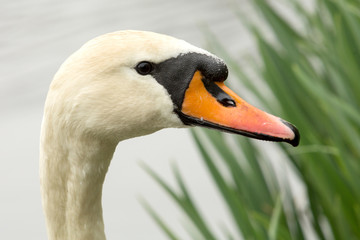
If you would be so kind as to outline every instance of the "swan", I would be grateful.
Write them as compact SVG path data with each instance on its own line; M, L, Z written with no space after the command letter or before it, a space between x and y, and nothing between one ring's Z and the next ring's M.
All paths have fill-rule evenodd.
M95 38L84 45L63 63L54 77L49 89L45 104L40 139L40 178L42 201L49 240L72 239L76 240L105 239L101 199L104 179L117 144L123 140L149 134L164 128L180 128L188 126L202 126L264 140L288 142L294 146L299 144L299 132L293 125L279 118L264 112L250 105L225 86L224 82L229 74L225 62L209 52L178 39L168 36L150 32L128 30L110 33Z

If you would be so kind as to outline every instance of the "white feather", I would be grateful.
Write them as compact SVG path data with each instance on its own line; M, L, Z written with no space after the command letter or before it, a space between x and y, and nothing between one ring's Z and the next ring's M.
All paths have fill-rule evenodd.
M114 151L119 141L141 135L145 135L166 127L184 127L181 121L173 112L173 104L168 93L153 77L139 75L134 69L137 63L145 60L157 63L184 53L195 52L215 56L184 41L167 36L149 32L131 31L120 31L95 38L87 43L65 61L56 74L51 84L45 105L42 127L40 153L40 171L43 205L47 222L49 239L77 239L105 239L101 202L102 184Z

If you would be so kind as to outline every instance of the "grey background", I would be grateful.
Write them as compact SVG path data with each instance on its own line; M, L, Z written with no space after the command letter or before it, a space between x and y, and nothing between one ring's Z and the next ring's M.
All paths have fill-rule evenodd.
M253 44L226 1L216 0L185 0L181 1L161 0L128 0L122 1L104 0L57 1L43 0L20 0L8 1L0 0L0 152L0 239L46 239L46 230L41 207L38 173L38 143L43 105L48 87L53 76L62 62L85 42L98 35L108 32L125 29L149 30L171 35L185 40L201 47L205 46L204 36L199 26L203 24L209 27L226 46L232 52L236 54L252 48ZM108 239L166 239L139 203L138 198L142 195L175 230L187 239L184 229L184 218L173 203L139 166L139 161L144 161L169 182L175 185L171 170L171 164L175 162L179 167L199 206L217 233L221 235L219 226L224 225L228 228L233 229L225 209L206 171L191 139L186 129L166 129L149 136L128 140L119 144L105 182L103 201L106 232ZM243 0L242 11L248 11L248 4Z

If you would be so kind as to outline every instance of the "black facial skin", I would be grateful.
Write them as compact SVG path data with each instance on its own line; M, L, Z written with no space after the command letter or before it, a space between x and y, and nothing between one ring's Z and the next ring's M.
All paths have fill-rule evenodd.
M185 54L182 54L174 58L171 58L160 63L141 62L135 67L139 74L144 75L151 74L159 84L163 85L168 92L174 104L174 111L185 125L195 125L219 130L232 133L239 134L249 137L263 140L283 142L287 142L294 146L299 145L300 135L296 127L289 123L284 121L284 124L288 126L294 133L296 137L292 140L279 138L263 134L249 132L228 127L186 115L181 111L185 93L196 71L200 71L203 77L202 80L207 91L220 103L225 107L236 107L235 101L217 85L214 82L224 82L228 75L228 70L226 64L222 61L208 55L196 53L189 53ZM143 65L148 63L152 65L150 66Z
M160 63L154 65L154 68L151 74L157 81L167 89L175 106L175 110L181 111L181 109L185 93L196 71L200 71L207 82L224 81L228 75L228 69L224 62L204 54L194 53L189 53L185 54L182 54L175 58L172 58ZM220 91L228 95L219 88L212 93L211 93L215 98L218 94L215 92ZM225 97L221 94L222 99ZM229 95L228 98L232 99Z
M204 77L203 76L202 81L207 91L221 104L225 107L236 107L236 104L234 100L217 85L216 86L215 82Z

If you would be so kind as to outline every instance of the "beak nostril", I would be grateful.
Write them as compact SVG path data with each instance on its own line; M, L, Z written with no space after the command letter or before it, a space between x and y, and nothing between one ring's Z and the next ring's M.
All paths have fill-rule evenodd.
M223 106L228 107L236 107L236 104L234 100L227 98L222 98L224 99L220 99L218 100Z
M202 81L207 91L221 104L225 107L236 107L236 103L235 102L231 97L230 95L229 95L225 92L214 82L204 77L203 76Z

